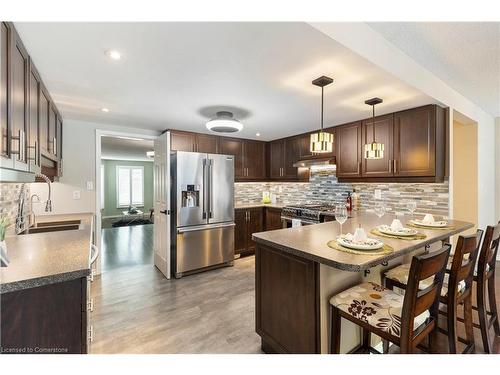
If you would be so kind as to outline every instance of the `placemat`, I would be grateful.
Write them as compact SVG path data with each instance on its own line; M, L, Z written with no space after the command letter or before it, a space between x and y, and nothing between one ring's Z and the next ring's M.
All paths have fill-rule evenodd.
M369 232L377 236L404 240L417 240L426 239L427 237L426 235L422 233L418 233L414 235L410 236L401 236L386 234L379 231L378 229L374 228Z
M395 250L390 246L385 244L382 248L374 250L359 250L347 248L342 246L338 244L336 240L332 240L327 243L327 246L333 249L352 254L361 255L384 255L392 253Z
M454 230L455 228L454 226L438 227L429 227L417 225L409 222L405 225L409 225L408 226L420 229L437 230Z

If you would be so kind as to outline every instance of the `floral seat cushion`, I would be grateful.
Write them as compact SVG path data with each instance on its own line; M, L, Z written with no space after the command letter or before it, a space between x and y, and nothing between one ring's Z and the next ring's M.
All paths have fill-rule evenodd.
M330 304L358 319L363 321L374 327L398 337L401 333L402 311L404 296L398 294L375 283L367 282L353 287L342 292L334 296L330 299ZM414 319L414 330L426 322L427 319L430 315L427 310Z
M385 277L389 279L393 280L405 285L408 283L408 280L410 268L410 264L404 264L390 270L385 273ZM441 291L441 296L444 297L446 296L448 292L449 274L445 274ZM433 277L431 277L420 281L419 287L421 290L426 288L433 284ZM465 290L466 284L464 280L459 282L457 289L458 289L459 294Z

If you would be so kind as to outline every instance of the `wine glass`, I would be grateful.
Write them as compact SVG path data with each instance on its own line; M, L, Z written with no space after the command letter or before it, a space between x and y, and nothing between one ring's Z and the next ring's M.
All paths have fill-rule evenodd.
M340 235L342 235L342 226L348 218L346 205L340 204L335 206L335 220L339 223L340 227Z
M379 219L380 219L385 215L386 211L385 207L382 202L378 202L375 206L374 208L374 212Z
M407 209L410 211L412 219L412 221L414 217L414 213L417 207L417 202L413 200L409 200L411 201L407 201L406 204Z

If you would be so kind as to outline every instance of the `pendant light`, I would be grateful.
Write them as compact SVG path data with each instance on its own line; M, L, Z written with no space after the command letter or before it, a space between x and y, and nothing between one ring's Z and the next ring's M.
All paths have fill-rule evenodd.
M384 156L384 144L376 142L375 135L375 105L379 104L383 102L383 100L379 98L371 98L373 99L365 100L365 104L372 106L372 132L373 130L372 137L372 143L366 143L364 146L364 153L365 159L382 159Z
M319 132L311 134L310 139L310 151L313 153L331 153L333 150L333 134L329 133L323 131L323 114L324 92L324 87L332 83L334 79L324 76L322 76L312 81L313 85L321 87L321 127Z

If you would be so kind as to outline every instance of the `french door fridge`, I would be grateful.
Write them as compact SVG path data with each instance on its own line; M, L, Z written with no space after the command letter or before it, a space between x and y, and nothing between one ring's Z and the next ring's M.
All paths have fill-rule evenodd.
M171 223L171 238L172 274L177 278L187 274L224 265L232 265L234 257L234 156L177 151L170 154L171 195L170 204L172 212Z

